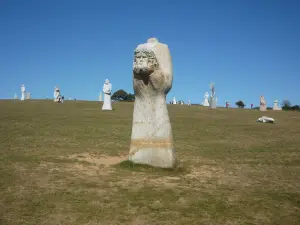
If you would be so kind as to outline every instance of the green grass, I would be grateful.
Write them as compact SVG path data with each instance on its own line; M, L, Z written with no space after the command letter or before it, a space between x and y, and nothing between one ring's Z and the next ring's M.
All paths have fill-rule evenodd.
M67 101L63 104L55 104L49 100L35 100L27 101L1 100L0 105L0 225L31 225L35 224L52 225L94 225L98 224L113 225L121 224L144 225L148 224L169 225L173 224L272 225L293 225L300 224L300 112L278 112L268 111L264 113L255 110L222 108L213 110L197 106L168 105L178 160L176 167L172 169L162 169L133 164L126 159L129 151L133 103L114 103L114 111L102 111L100 102ZM256 123L256 119L264 115L275 118L275 124L266 124Z

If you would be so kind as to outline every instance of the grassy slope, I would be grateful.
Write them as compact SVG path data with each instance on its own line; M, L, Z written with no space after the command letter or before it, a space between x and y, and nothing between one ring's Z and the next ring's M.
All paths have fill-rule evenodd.
M101 105L97 102L66 101L62 104L55 104L51 101L0 101L0 224L6 225L59 224L77 225L112 224L131 224L135 225L156 224L239 224L271 225L280 224L287 225L300 224L300 113L292 112L275 112L269 111L263 114L256 110L228 109L211 110L195 106L170 105L169 109L179 164L173 171L133 166L127 163L118 164L129 151L132 116L132 103L114 103L115 111L101 112ZM255 122L258 117L263 115L274 117L277 124L261 124Z

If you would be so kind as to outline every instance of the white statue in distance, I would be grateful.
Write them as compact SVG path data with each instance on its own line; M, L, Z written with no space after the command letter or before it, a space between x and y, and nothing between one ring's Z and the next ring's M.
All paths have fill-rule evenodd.
M202 103L203 106L208 107L209 105L209 99L208 101L209 97L209 93L207 91L204 96L204 99Z
M110 80L106 79L104 85L103 84L104 100L102 110L112 110L111 100L112 84L108 81Z
M174 96L172 102L173 104L177 104L176 98Z
M60 103L61 100L60 99L61 95L60 97L60 89L57 87L55 87L54 90L54 102L59 103Z
M21 99L20 100L24 101L25 99L25 95L26 89L24 84L22 84L21 87Z

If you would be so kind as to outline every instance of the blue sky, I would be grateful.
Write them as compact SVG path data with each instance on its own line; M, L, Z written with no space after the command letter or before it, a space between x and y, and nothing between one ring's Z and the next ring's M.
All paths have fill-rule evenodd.
M242 99L249 107L251 103L258 106L260 94L264 94L269 106L275 100L289 99L292 104L300 104L299 84L300 76L300 1L296 0L191 0L129 1L115 0L0 0L0 73L1 77L0 88L0 98L13 98L15 91L20 97L20 85L24 83L27 90L31 92L33 98L52 98L54 85L58 85L66 98L71 97L87 100L96 100L106 78L112 81L113 90L122 89L132 93L132 69L133 51L138 44L143 43L150 37L156 37L162 42L168 44L172 55L174 74L173 87L166 99L171 100L174 95L179 100L189 100L193 103L201 103L205 92L209 90L209 84L213 81L216 85L216 94L219 100L218 105L225 105L226 99L232 103Z

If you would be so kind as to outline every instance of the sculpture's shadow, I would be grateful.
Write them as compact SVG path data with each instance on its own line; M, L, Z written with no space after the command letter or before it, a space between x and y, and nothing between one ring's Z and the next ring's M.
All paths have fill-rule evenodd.
M127 160L120 162L121 163L114 165L119 169L133 171L137 172L154 173L159 173L159 174L168 176L173 175L180 175L180 174L184 175L190 173L189 169L180 162L176 161L175 166L172 168L164 168L149 166L151 165L139 164L135 163L129 160Z

